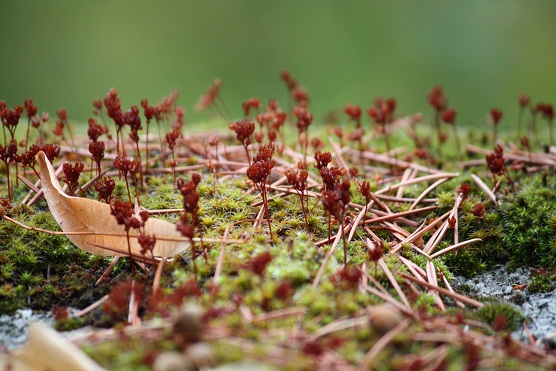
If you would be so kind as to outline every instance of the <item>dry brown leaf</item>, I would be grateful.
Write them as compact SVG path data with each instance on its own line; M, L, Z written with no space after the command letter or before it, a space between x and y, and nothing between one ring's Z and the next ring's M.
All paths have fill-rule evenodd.
M66 371L70 370L81 371L100 371L105 370L90 358L79 348L54 330L39 322L31 324L29 328L29 340L25 347L17 350L3 359L0 359L0 366L5 366L1 369L33 371L53 370L51 371Z
M72 197L65 194L46 155L42 151L37 154L37 161L40 167L42 188L50 210L52 214L64 232L91 232L95 234L83 235L71 235L67 236L77 247L89 253L104 256L128 256L128 246L123 225L118 225L111 213L110 206L95 200L77 197ZM187 249L190 243L177 231L175 225L169 222L149 217L145 224L145 233L156 235L157 239L153 252L154 256L165 257L171 257ZM141 247L138 243L136 238L130 238L131 251L135 255L140 255ZM136 231L130 230L130 236L137 236ZM178 239L181 241L169 241L163 239Z

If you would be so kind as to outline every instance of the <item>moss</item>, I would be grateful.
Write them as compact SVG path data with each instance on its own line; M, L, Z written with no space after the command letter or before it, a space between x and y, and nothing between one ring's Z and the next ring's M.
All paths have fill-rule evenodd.
M220 244L197 244L196 275L190 250L166 265L162 276L160 308L152 309L148 298L140 305L143 318L167 318L185 299L191 299L209 309L212 339L220 362L227 362L252 356L262 358L268 350L266 344L282 346L293 328L302 332L296 347L303 348L305 339L313 337L324 325L361 315L371 305L383 302L380 298L361 291L359 285L337 276L343 261L343 242L339 243L324 270L317 288L312 285L330 245L316 247L314 243L328 236L328 216L314 198L309 201L308 232L298 196L271 193L270 212L275 239L271 242L266 222L253 229L253 223L261 208L259 192L247 193L251 186L244 175L222 178L214 189L212 174L205 173L199 188L198 230L205 238L221 238L228 227L228 238L247 239L247 243L226 245L222 250ZM541 266L556 256L556 242L552 236L556 230L556 214L550 201L555 198L554 178L551 174L545 187L539 177L519 179L519 193L502 196L500 207L488 202L475 186L459 212L460 241L475 237L482 238L481 242L434 259L436 270L451 281L454 274L471 276L501 261L512 261L514 265L532 263ZM110 259L90 256L73 247L66 238L26 231L7 223L0 223L0 238L8 236L7 248L0 251L0 311L9 312L28 304L35 309L50 309L54 304L84 307L110 292L129 276L129 261L121 258L112 275L113 281L94 288L92 284L108 264ZM388 368L398 359L401 370L407 364L408 353L423 355L434 350L430 343L410 341L410 333L424 331L418 318L441 315L433 296L414 284L421 294L416 296L398 273L408 271L395 255L386 254L384 260L416 310L415 320L405 333L396 336L374 361L374 366ZM141 369L150 366L146 358L176 347L169 332L162 330L147 340L127 335L122 330L120 341L94 345L87 351L109 369ZM339 330L317 339L320 346L355 363L377 342L378 336L365 326ZM182 201L169 176L147 176L148 188L141 193L141 205L149 209L181 208ZM456 187L463 182L473 183L468 172L446 182L431 193L430 197L438 197L437 211L411 218L419 224L453 208ZM59 228L41 200L34 208L19 206L8 212L26 224L54 230ZM58 320L57 329L68 329L91 323L123 328L126 318L123 310L111 317L98 308L84 319ZM366 267L367 272L374 276L374 265L369 259L365 239L370 235L359 227L355 239L346 245L350 267ZM494 321L500 313L509 319L512 326L518 316L512 310L494 303L476 312L486 321ZM271 311L303 307L304 313L263 321L249 321L249 314L259 316ZM307 369L314 369L314 356L284 347L284 351L291 351L291 369L307 364ZM227 331L238 339L255 342L252 351L219 343L219 337ZM547 290L555 282L552 274L532 276L528 289ZM385 252L389 250L388 240L395 243L399 236L394 236L388 225L369 225L378 236L386 241ZM405 243L401 254L424 269L428 260ZM466 361L464 352L451 345L446 362L460 366ZM272 257L263 273L254 267L253 257L268 251ZM394 298L399 298L380 266L376 278ZM428 184L415 184L405 188L404 197L418 197ZM387 202L392 212L408 210L411 203ZM436 251L453 244L454 232L450 229ZM473 216L473 206L482 202L487 212L483 217ZM135 279L150 287L153 271ZM363 196L351 186L352 201L363 204ZM127 197L124 181L118 181L116 194ZM386 184L377 178L371 181L371 190L376 190ZM450 150L444 166L445 171L456 154ZM214 278L219 257L223 262L219 277ZM412 226L396 223L410 234L416 229ZM334 219L330 230L335 235L340 227ZM525 249L528 241L533 241L536 250ZM174 221L176 213L159 217ZM189 157L190 163L201 163L201 158ZM424 237L425 242L431 235L430 231Z
M489 302L479 309L477 311L476 315L478 319L487 323L492 326L497 318L503 317L505 320L505 329L509 331L513 331L517 330L525 318L521 312L515 307L513 305L501 302Z
M434 314L438 312L439 309L436 305L436 301L433 295L429 293L421 293L418 297L414 305L420 312L425 313L429 316Z
M534 269L528 280L527 289L530 293L544 293L552 291L556 288L556 274L546 270L542 269Z

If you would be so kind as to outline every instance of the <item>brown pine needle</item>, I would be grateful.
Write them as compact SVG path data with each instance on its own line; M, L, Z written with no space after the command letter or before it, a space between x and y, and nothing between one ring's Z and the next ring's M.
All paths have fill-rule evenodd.
M230 228L230 225L227 225L224 234L221 245L221 248L217 263L215 270L214 277L213 281L214 285L218 285L218 281L221 273L224 261L224 256L226 249L226 243Z
M92 304L83 309L77 313L76 312L75 317L80 317L88 313L94 309L98 307L107 300L109 299L109 295L106 295Z
M251 322L262 322L276 319L280 319L292 316L301 315L307 312L307 307L292 307L290 308L285 308L276 310L269 312L258 314L252 317Z
M410 323L410 319L405 319L391 330L380 338L372 347L362 359L359 364L360 369L365 370L370 369L370 364L375 357L392 341L394 337L404 331L408 327Z
M335 248L339 243L342 237L342 228L339 229L333 243L326 254L313 281L312 286L313 289L317 288L330 258L334 252ZM344 234L352 227L348 224L344 229Z
M432 261L427 261L426 269L427 275L427 279L429 284L434 287L438 287L437 277L436 273L436 269ZM438 292L435 291L431 292L437 304L437 305L442 312L445 312L446 309L438 293Z
M475 238L465 241L461 242L457 244L450 246L435 253L431 255L430 256L431 260L445 253L458 248L474 243L480 242L483 241L479 238Z
M376 223L383 221L396 219L400 217L414 214L422 212L427 211L433 210L438 208L437 206L433 205L434 206L429 206L418 209L411 210L397 213L391 214L384 216L367 220L363 223L365 224L369 224Z
M451 286L448 280L445 275L442 274L441 276L445 286L450 292L454 293L454 291ZM461 301L456 300L456 305L457 305L462 308L466 307L465 306Z
M476 184L480 187L491 200L495 205L498 205L498 201L496 196L495 195L490 189L482 180L482 179L475 175L476 174L471 174L472 179L474 180Z
M411 306L407 298L403 292L403 291L397 282L394 276L382 258L378 259L378 263L381 267L388 278L390 282L400 297L400 298L408 310L410 310Z
M409 210L413 210L420 202L422 202L426 195L432 191L434 189L435 189L441 184L448 180L450 178L441 178L431 185L424 190L415 200L410 207Z
M400 272L399 274L405 278L410 280L423 286L437 291L441 294L451 297L464 303L478 308L479 308L485 305L480 302L457 293L454 293L448 290L443 288L436 285L432 285L425 281L420 280L416 278L405 273Z
M386 193L395 189L409 185L416 184L433 180L438 180L436 179L443 178L450 179L459 176L459 173L447 173L443 172L439 174L428 175L403 181L393 185L388 186L374 193L379 194Z

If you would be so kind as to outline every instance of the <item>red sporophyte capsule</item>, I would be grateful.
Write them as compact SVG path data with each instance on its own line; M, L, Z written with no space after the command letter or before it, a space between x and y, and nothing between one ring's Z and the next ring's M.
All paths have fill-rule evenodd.
M434 107L437 111L442 111L446 108L447 102L447 98L444 96L442 88L438 85L433 87L429 93L428 98L429 104Z
M519 105L523 108L528 106L530 103L530 98L529 96L524 94L520 94L518 98Z
M37 106L34 104L32 99L27 99L24 101L24 105L26 112L26 114L29 119L37 114Z
M297 118L296 126L298 130L299 133L306 132L308 127L312 124L313 119L313 115L306 110L305 107L299 105L294 108L294 113Z
M292 90L291 93L292 98L297 102L304 106L306 106L308 101L308 92L304 87L298 86Z
M522 146L528 149L530 149L530 145L529 140L527 136L523 136L520 138L520 142Z
M255 125L253 121L249 119L245 120L241 120L231 123L229 123L229 128L235 132L237 140L241 142L244 146L248 146L251 142L251 136L255 129Z
M281 77L282 79L285 83L288 90L291 91L297 87L297 83L295 79L292 76L289 71L285 70L281 72Z
M128 174L135 174L139 173L141 164L139 160L133 158L129 158L119 155L118 154L113 162L114 166L118 171L119 169L126 178Z
M283 281L276 287L275 292L275 297L276 297L281 300L285 301L289 299L293 294L293 289L291 283L287 282L288 281Z
M196 105L197 110L201 111L213 105L218 98L219 91L222 85L221 81L218 79L216 79L213 84L209 87L207 91L199 100Z
M79 185L79 177L85 165L81 162L77 162L74 166L67 162L63 164L63 171L65 176L63 180L69 186L68 195L74 195Z
M38 145L41 151L43 151L50 162L54 162L52 161L59 156L61 149L60 145L54 144L40 144Z
M95 109L99 111L102 109L102 100L100 99L97 99L93 100L92 104Z
M359 173L359 171L357 167L353 166L354 167L349 168L348 172L351 178L356 178Z
M485 209L482 203L478 203L474 205L471 211L471 213L475 216L479 218L483 217L485 213Z
M174 120L172 121L171 128L175 130L180 130L181 132L181 129L185 123L184 117L185 115L185 110L184 108L180 106L176 106L174 112Z
M140 231L137 238L138 242L141 247L141 254L145 255L149 250L152 254L152 252L156 243L156 236L154 235L148 235L146 234L142 231Z
M316 161L315 166L319 170L325 167L332 161L332 157L331 153L327 152L324 152L324 153L319 150L317 150L314 157L315 161Z
M339 269L336 273L332 278L333 282L339 284L343 284L348 287L352 288L357 287L363 275L363 274L359 267L355 266L347 266Z
M17 144L16 140L12 139L8 145L4 146L3 147L0 143L0 160L4 161L7 164L11 162L16 160L17 150Z
M132 221L136 219L133 216L133 204L130 202L123 202L119 199L115 199L110 205L111 209L111 214L115 217L117 224L124 226L126 232L133 228L136 223Z
M361 116L361 110L360 106L352 104L348 104L344 109L344 112L349 116L351 120L358 121L360 121L359 120Z
M98 194L98 198L103 200L107 203L111 202L113 198L112 194L115 188L115 181L111 177L107 176L103 177L94 183L95 190Z
M4 103L0 109L0 117L3 125L7 128L11 135L14 140L15 130L19 122L21 115L23 111L23 106L16 105L13 109L9 109Z
M394 98L389 98L385 100L381 97L377 97L373 106L370 107L367 111L369 117L373 119L377 123L382 125L386 124L390 122L394 113L396 106L396 102Z
M67 120L67 113L66 109L61 109L57 111L57 115L60 120L65 121Z
M168 145L170 150L173 150L176 144L177 139L180 137L181 133L179 130L174 130L166 134L166 141Z
M468 183L462 183L460 186L456 187L456 193L462 195L462 199L465 200L468 196L470 192L471 188L470 184Z
M553 105L549 103L539 103L537 106L537 110L540 111L544 118L550 121L554 118L554 112Z
M496 125L499 123L503 115L503 113L500 109L496 108L491 108L490 112L490 116L493 124Z
M100 173L100 161L104 158L105 152L105 143L102 141L97 141L89 144L89 152L91 153L93 160L97 163L97 167Z
M31 126L38 129L39 128L41 124L41 120L39 116L38 115L34 115L36 116L31 117Z
M389 114L393 114L396 108L397 104L397 102L395 98L388 98L385 103L388 109Z
M376 263L383 256L384 250L384 243L381 239L377 242L372 244L373 248L369 248L368 253L369 259L374 262Z
M506 170L505 164L505 160L503 156L503 148L498 144L496 144L494 152L487 155L486 158L487 165L490 171L495 175L502 175Z
M104 105L105 105L108 117L109 117L114 121L118 128L123 126L122 113L120 99L117 94L116 88L111 88L104 98Z
M442 115L442 118L444 122L450 124L454 124L456 114L456 110L453 108L449 108L445 110Z
M311 139L311 144L315 151L320 149L324 147L325 145L323 141L316 137L315 137Z
M263 276L267 266L272 260L272 256L269 251L264 251L251 259L248 263L248 269L259 276Z
M144 115L147 122L147 125L153 118L157 119L160 114L158 106L150 106L147 99L142 99L141 102L141 106L143 109Z
M95 119L91 118L89 118L88 123L89 127L88 128L88 135L89 139L93 142L96 142L100 136L104 133L103 128Z
M251 99L244 100L242 104L242 109L243 107L245 117L249 116L251 109L253 109L258 110L260 106L260 102L258 98L249 98Z
M200 197L200 195L197 190L197 186L200 181L200 176L198 173L194 173L190 181L184 181L183 179L179 178L177 182L177 187L179 191L183 198L183 202L184 210L189 213L196 213L198 209L198 204Z

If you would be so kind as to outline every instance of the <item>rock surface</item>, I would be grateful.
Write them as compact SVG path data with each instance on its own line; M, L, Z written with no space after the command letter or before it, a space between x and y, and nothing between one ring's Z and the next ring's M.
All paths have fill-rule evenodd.
M466 279L462 277L456 277L456 282L458 287L465 288L469 290L468 294L474 295L478 298L497 298L514 305L519 309L528 320L527 324L533 337L538 341L548 343L552 348L556 347L556 290L545 293L530 293L526 287L523 291L517 289L513 289L515 285L527 284L530 274L530 269L526 268L519 268L515 271L509 272L506 266L500 266L490 271L483 273L471 279ZM528 342L526 332L521 328L513 333L514 338L523 341Z

